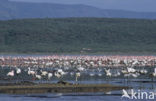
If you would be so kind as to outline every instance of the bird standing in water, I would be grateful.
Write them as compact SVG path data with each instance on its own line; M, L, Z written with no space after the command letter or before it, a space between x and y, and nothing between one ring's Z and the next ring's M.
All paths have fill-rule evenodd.
M77 72L76 75L76 83L78 81L78 77L82 76L81 75L80 72Z

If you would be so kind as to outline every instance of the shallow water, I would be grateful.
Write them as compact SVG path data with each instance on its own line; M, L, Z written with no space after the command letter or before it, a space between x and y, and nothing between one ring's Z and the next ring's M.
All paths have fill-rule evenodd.
M141 99L141 100L121 98L122 94L122 91L111 91L113 92L99 93L79 93L61 94L62 93L56 94L39 94L21 95L16 95L0 94L0 101L54 101L52 100L57 101L156 101L156 95L154 100ZM102 76L99 77L96 70L89 70L86 74L85 71L83 75L83 72L81 76L79 79L78 83L87 84L99 84L104 83L108 84L121 85L128 86L132 87L135 91L141 90L142 91L151 92L151 91L156 93L156 82L141 82L144 81L151 81L151 79L145 75L141 76L142 77L135 79L130 78L128 80L122 77L124 76L122 75L117 78L106 78L105 73L103 72L104 70L101 71L102 75ZM23 78L25 78L25 80L31 81L32 77L31 77L27 75L26 74L27 71L24 70L24 68L21 76L15 76L12 81L15 82L16 82L18 78L18 81ZM10 68L3 68L3 70L0 70L0 82L9 82L11 81L2 80L6 75L6 73L10 71ZM34 82L38 83L56 83L58 80L58 78L54 77L50 81L44 80L40 80ZM66 81L75 83L75 77L70 75L68 75L63 77L63 80L67 80ZM91 72L96 75L94 76L89 76L90 71ZM30 56L28 55L18 55L21 56ZM19 56L17 55L13 55L14 57ZM35 56L39 56L37 55L32 55ZM151 71L150 69L147 71Z
M117 91L115 92L111 92L111 95L109 91L108 94L100 93L81 93L65 94L39 94L23 95L0 95L0 100L3 101L53 101L51 100L58 101L131 101L128 99L122 99L121 96L121 91ZM138 100L133 100L136 101L140 101ZM144 101L148 101L146 100L141 100Z
M103 93L79 93L61 94L62 93L56 94L39 94L21 95L14 95L0 94L0 101L53 101L51 100L58 101L156 101L154 100L145 100L147 99L138 100L134 99L134 100L123 98L123 99L121 98L122 94L122 90L118 91L115 91ZM136 91L140 90L144 91L149 92L151 91L156 93L156 80L153 81L155 82L151 82L151 79L144 77L135 79L129 78L128 80L121 77L115 78L109 78L109 81L104 75L100 77L96 75L91 77L84 74L79 79L78 83L87 84L101 84L101 83L117 85L121 85L133 87L134 90ZM56 83L58 80L58 78L54 78L54 76L51 81L44 80L34 81L37 83ZM69 82L75 83L74 76L72 79L70 75L66 75L63 80L65 80ZM5 80L1 80L0 82L6 82ZM13 80L13 81L17 81L15 80L19 78L18 77ZM141 82L143 81L150 81L148 82ZM9 82L11 81L6 81ZM155 97L156 99L156 94ZM28 79L29 81L29 78Z
M93 94L49 94L51 95L47 94L33 95L0 95L0 101L53 101L51 100L58 101L139 101L141 100L135 100L137 99L131 100L132 99L121 98L121 94L105 94L95 93ZM154 100L150 100L142 99L141 101L156 101Z
M140 100L133 99L135 100L125 98L121 98L122 94L122 91L111 91L113 92L99 93L69 93L65 94L61 93L51 94L34 94L20 95L16 95L0 94L0 101L53 101L51 100L58 101L156 101L154 100L148 100L144 99ZM118 82L123 80L122 79L114 80L107 82L109 81L101 80L98 81L94 80L88 79L88 82L87 80L83 81L80 81L80 83L92 84L93 83L106 83L118 85L127 85L133 87L133 88L135 91L139 90L148 92L153 91L151 92L156 92L156 83L152 83L152 82L147 83L137 82L142 80L138 79L132 79L131 82L126 83L124 82ZM75 81L71 81L69 82L73 82ZM54 82L56 82L55 80Z
M53 101L51 100L58 101L88 101L86 100L91 101L112 101L116 99L119 99L119 101L120 101L120 97L121 96L113 96L97 95L93 95L95 96L89 95L77 95L79 94L72 95L68 94L70 95L64 95L60 96L52 95L49 97L50 96L46 97L48 96L35 96L37 97L33 96L23 95L19 96L13 95L0 95L0 99L3 101L11 101L9 100L14 101Z

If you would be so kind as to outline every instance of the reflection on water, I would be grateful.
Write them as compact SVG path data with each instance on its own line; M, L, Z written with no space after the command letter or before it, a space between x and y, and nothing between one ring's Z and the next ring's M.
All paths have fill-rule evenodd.
M92 101L141 101L139 100L122 99L121 96L121 91L111 91L113 92L101 93L74 93L64 94L60 93L56 94L35 94L19 95L2 95L1 93L0 97L1 101L11 101L9 100L14 101L53 101L51 100L58 101L87 101L85 100ZM155 89L150 89L146 88L146 89L143 90L145 91L152 91ZM143 101L148 101L148 100L144 99L146 100L140 100ZM134 83L134 84L138 85L135 83ZM153 101L155 100L151 100ZM150 100L149 101L152 101Z
M155 72L155 67L139 67L135 66L129 70L128 69L130 68L116 67L112 68L108 67L102 68L84 68L86 69L78 68L70 68L66 67L62 68L58 67L52 68L51 67L45 68L38 68L40 67L31 68L32 71L35 71L35 75L42 75L42 77L43 78L38 79L33 75L29 75L28 71L29 72L30 72L28 68L23 68L17 67L21 69L21 73L20 74L16 74L16 72L14 76L7 76L8 73L12 70L16 71L17 68L7 67L0 67L0 82L1 84L15 82L25 81L29 81L37 83L55 83L59 81L60 80L64 80L72 83L93 84L99 84L103 83L107 84L122 85L131 87L135 90L147 91L148 92L153 91L151 92L156 92L156 81L154 76L150 75ZM65 94L61 93L55 94L37 94L17 95L13 95L1 94L0 97L0 101L51 101L53 100L58 101L87 101L85 100L92 101L132 101L128 99L121 99L122 93L122 91L110 91L112 92L100 93L71 93ZM44 72L42 71L46 71L53 74L50 78L49 80L48 75L44 76L41 74ZM60 69L63 71L61 76L59 78L56 74ZM75 81L77 71L81 73L80 77L78 77L78 81ZM147 101L146 99L144 100L140 100L143 101ZM135 101L141 101L139 100L132 100Z
M139 100L133 100L125 99L121 99L121 95L122 91L111 91L113 92L99 93L73 93L65 94L61 93L55 94L36 94L18 95L6 95L1 94L0 97L0 101L35 101L53 101L51 100L58 101L93 101L141 101ZM127 79L127 81L123 78L111 78L110 80L106 80L106 77L104 76L100 77L100 78L97 76L90 77L85 75L80 78L78 82L81 83L89 84L93 84L97 83L98 84L102 83L106 83L118 85L127 85L133 87L137 92L137 88L138 89L149 92L152 91L152 92L156 92L156 83L151 81L150 79L136 78ZM74 83L75 81L71 79L69 80L68 79L72 77L69 75L67 75L64 79L69 81ZM55 80L48 81L52 83L57 82L57 80L56 78L52 78ZM47 81L47 80L43 80L41 81L34 81L37 82L47 83ZM148 100L140 100L143 101L148 101ZM150 99L149 101L152 101Z
M53 101L51 100L58 101L88 101L86 100L91 101L112 101L116 99L120 99L120 96L110 96L112 97L103 95L100 96L98 95L93 96L91 95L85 95L87 96L81 95L75 95L77 96L70 95L66 96L68 95L63 95L59 97L30 97L25 95L23 96L24 95L19 96L9 95L1 95L0 97L2 101L10 101L8 100L17 101Z

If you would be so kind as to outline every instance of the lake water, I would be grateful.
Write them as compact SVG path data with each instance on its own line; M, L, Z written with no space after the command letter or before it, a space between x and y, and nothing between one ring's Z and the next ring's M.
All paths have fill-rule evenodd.
M111 91L113 92L99 93L66 93L46 94L34 94L20 95L16 95L0 94L0 101L154 101L156 100L151 100L141 99L143 100L133 99L135 100L125 98L121 98L122 94L122 91ZM99 84L102 83L106 83L118 85L132 86L135 91L139 91L138 90L149 92L156 92L156 84L155 82L151 82L143 83L138 81L144 81L144 80L145 79L131 79L131 82L123 82L123 79L116 79L109 81L104 80L100 79L95 80L91 79L87 79L89 80L80 81L79 83L85 83L90 84L95 83ZM75 82L73 81L68 81L71 82ZM149 80L145 80L146 81L148 81ZM55 82L57 81L52 81Z
M68 93L62 94L64 93L42 94L34 94L20 95L16 95L0 94L0 101L156 101L156 95L155 96L155 100L143 99L132 99L122 98L122 90L118 91L114 91L102 93ZM120 76L116 78L111 78L111 79L106 77L104 72L103 72L104 70L101 71L102 76L98 77L98 72L95 70L89 70L86 72L82 73L81 77L79 79L78 83L87 84L99 84L103 83L108 84L120 85L129 86L133 88L133 90L138 91L138 90L141 91L149 93L149 92L153 92L156 94L156 81L155 79L152 83L150 78L146 75L142 75L142 76L136 79L132 78L123 78L123 75ZM28 72L23 69L22 75L20 77L18 76L13 78L12 77L13 81L19 80L23 78L25 78L25 80L31 80L32 78L25 74ZM63 80L67 80L66 81L75 83L75 77L71 76L72 75L68 75L64 77L63 76ZM0 77L3 78L7 75L5 74L10 71L10 68L1 69L0 70ZM50 83L54 83L58 81L58 78L55 77L54 76L50 82ZM44 80L39 80L34 82L38 83L45 83L48 81ZM94 76L89 76L90 72L94 74ZM4 80L0 80L1 84L3 82L7 82ZM111 72L113 73L117 72L115 71L117 70L113 71ZM149 72L152 70L148 69L148 73ZM21 55L24 56L28 56L26 55ZM15 56L17 56L16 54ZM36 56L38 56L37 54Z
M48 93L47 95L35 96L37 97L33 96L33 97L29 95L19 95L21 96L13 95L0 95L0 100L3 101L114 101L118 99L118 101L120 101L120 96L108 96L100 94L95 94L97 95L91 94L81 95L77 94L73 95L67 94L69 95L65 94L67 95L50 95L50 97Z
M0 95L0 101L156 101L154 100L148 100L144 99L140 100L133 99L135 100L129 99L122 99L120 95L113 95L97 94L84 94L86 95L82 94L84 95L78 94L61 94L63 95L52 94L54 95L50 94L52 95L46 94L46 95L44 94L42 95L37 96L31 95Z
M123 98L121 98L122 94L122 90L118 91L116 91L101 93L75 93L65 94L61 93L51 94L38 94L20 95L16 95L0 94L0 101L156 101L154 100L145 100L147 99L138 100L134 99L134 100ZM87 84L99 84L103 83L106 84L121 85L128 86L132 87L135 91L142 90L140 91L152 92L156 93L156 84L155 79L152 83L151 79L145 76L143 76L140 78L135 79L133 78L123 78L122 76L115 78L106 78L104 74L100 77L95 74L95 76L90 77L89 75L85 74L84 75L82 74L80 78L77 80L79 80L78 83ZM34 81L37 83L56 83L58 80L58 78L53 77L51 81L43 80ZM66 75L68 76L64 76L63 80L65 80L69 82L75 83L74 77L70 76L72 75ZM23 72L23 76L22 77L26 78L31 81L31 78L27 77ZM12 82L17 81L15 80L20 78L19 77L15 77L13 81ZM8 71L4 69L3 70L1 74L7 74L3 71ZM0 82L6 82L5 80L1 80ZM155 97L156 99L156 94Z

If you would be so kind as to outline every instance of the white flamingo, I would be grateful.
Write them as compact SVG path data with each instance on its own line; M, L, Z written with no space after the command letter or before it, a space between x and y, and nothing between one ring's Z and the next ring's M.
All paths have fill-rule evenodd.
M76 75L76 83L78 81L78 77L82 76L81 75L80 72L77 72Z
M48 80L50 80L53 75L52 73L48 73Z
M20 74L21 73L21 69L20 68L16 68L16 74Z
M41 79L42 79L41 75L37 75L36 73L35 77L40 80Z
M36 72L30 69L30 66L28 69L28 75L33 75L33 77L36 73Z
M57 78L61 78L62 75L58 72L55 72L54 74Z
M106 75L107 76L111 77L112 76L112 72L111 74L110 69L106 70L108 69L105 69Z
M152 74L153 77L156 77L156 68L154 68L154 72Z
M46 71L42 71L41 69L41 75L43 76L45 76L49 73Z
M132 77L136 78L141 74L137 73L132 73L132 75L131 73Z
M143 69L139 71L141 72L139 73L143 74L147 74L149 72L147 70Z
M127 71L130 73L135 73L137 71L133 68L127 67Z
M7 76L9 76L13 77L15 74L14 75L14 70L13 70L9 72L8 71Z
M79 70L77 71L81 71L80 72L85 70L85 68L81 67L77 68Z

